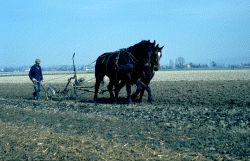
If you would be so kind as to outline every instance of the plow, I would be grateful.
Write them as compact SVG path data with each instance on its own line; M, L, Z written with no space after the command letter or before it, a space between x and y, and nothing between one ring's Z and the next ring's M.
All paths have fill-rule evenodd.
M46 100L57 100L72 99L76 99L80 97L84 92L93 93L94 93L94 86L86 86L86 82L90 81L91 80L95 78L91 78L90 80L86 80L83 78L78 78L74 59L75 57L75 52L72 57L73 65L73 72L74 70L73 76L70 77L67 82L63 89L59 89L59 88L53 85L49 84L42 85L43 90L45 93ZM102 89L98 92L101 94L106 93L104 92L109 91L106 89Z

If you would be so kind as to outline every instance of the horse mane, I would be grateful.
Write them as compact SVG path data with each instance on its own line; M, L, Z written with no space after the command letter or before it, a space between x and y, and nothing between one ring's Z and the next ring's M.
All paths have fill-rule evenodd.
M151 40L142 40L142 41L136 44L129 47L128 50L131 54L132 53L137 59L142 60L142 59L145 60L145 58L147 63L149 58L150 60L149 55L144 55L149 53L147 52L151 49L149 48L153 46L152 45L150 41Z
M129 49L135 52L141 51L147 49L150 45L150 43L151 45L150 40L142 40L142 41L136 44L129 47L128 49Z

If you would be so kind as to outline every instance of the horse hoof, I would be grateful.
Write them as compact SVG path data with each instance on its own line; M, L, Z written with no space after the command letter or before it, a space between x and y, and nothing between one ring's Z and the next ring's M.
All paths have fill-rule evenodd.
M97 101L99 100L95 99L93 101L95 104L99 102Z
M147 102L152 104L153 102L154 101L150 99L150 100L147 101Z
M128 99L128 104L132 104L132 99Z
M131 95L131 97L132 101L136 101L136 95Z
M114 98L110 98L109 101L111 103L116 103L118 101Z

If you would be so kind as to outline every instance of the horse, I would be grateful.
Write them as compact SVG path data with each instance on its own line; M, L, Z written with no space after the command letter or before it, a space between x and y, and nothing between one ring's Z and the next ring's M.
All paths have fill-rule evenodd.
M154 76L155 72L153 71L158 71L160 67L160 60L162 56L162 50L164 46L160 47L159 48L159 44L157 44L154 54L152 55L151 62L151 66L145 68L142 74L142 76L136 83L137 88L135 92L131 95L133 101L135 101L137 96L140 94L139 101L140 102L142 102L142 98L144 94L145 89L146 90L148 94L148 102L151 103L153 102L153 99L150 86L149 87L150 82Z
M118 96L120 89L120 82L124 82L126 85L128 104L132 103L131 96L131 85L134 80L138 80L141 76L142 71L146 66L150 66L151 56L155 47L155 42L151 43L150 40L146 41L147 40L142 40L142 41L134 45L127 48L124 48L114 52L108 52L101 55L97 58L95 68L95 79L96 77L95 89L94 100L97 101L98 95L99 87L105 75L109 77L110 83L109 81L108 89L110 96L111 100L118 100ZM114 85L115 87L115 95L114 97L113 90Z
M148 102L151 103L152 103L153 99L152 98L151 89L149 85L150 82L154 75L154 71L158 71L160 67L160 59L162 55L162 53L161 52L164 46L160 47L159 48L159 44L157 44L157 45L154 49L154 51L152 55L151 56L151 61L149 66L145 66L141 74L141 77L136 80L132 80L134 81L130 84L136 84L137 87L136 92L131 95L132 100L134 100L135 101L138 94L140 93L139 103L140 102L142 101L142 97L146 88L147 92L148 92ZM121 81L117 87L117 91L119 92L121 88L125 85L125 81Z

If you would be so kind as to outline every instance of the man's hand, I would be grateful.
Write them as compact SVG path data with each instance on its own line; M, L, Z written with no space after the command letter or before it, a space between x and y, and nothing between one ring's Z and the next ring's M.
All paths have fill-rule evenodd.
M38 81L34 78L32 78L32 82L35 83Z

